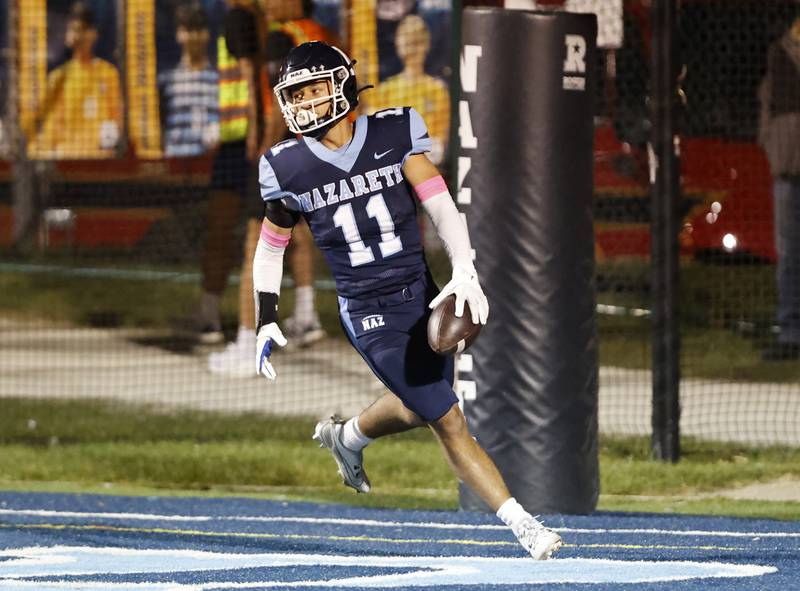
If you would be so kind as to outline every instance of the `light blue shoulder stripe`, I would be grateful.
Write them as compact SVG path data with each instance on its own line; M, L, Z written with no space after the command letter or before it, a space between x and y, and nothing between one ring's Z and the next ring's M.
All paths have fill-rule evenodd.
M350 172L354 165L364 145L367 134L368 122L367 117L362 115L356 119L354 126L355 128L353 140L347 145L337 150L332 150L326 147L320 142L308 136L303 136L303 140L316 157L346 172Z
M409 124L411 144L411 149L404 155L403 162L412 154L420 154L432 151L432 143L425 123L420 114L413 108L409 108Z
M294 193L282 189L273 168L265 156L262 155L259 162L259 177L260 193L263 200L268 201L289 197L297 204L299 210L303 210L299 198Z

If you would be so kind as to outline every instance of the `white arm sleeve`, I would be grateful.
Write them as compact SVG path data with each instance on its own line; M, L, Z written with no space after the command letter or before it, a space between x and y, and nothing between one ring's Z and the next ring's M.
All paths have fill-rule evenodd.
M268 244L265 240L259 239L253 263L253 292L255 308L256 326L257 334L265 326L277 322L277 308L283 269L283 259L285 246L276 246Z
M258 242L253 263L253 283L255 293L259 292L279 294L283 270L283 262L285 247L278 247L268 244L262 237Z
M421 205L432 221L445 247L453 267L459 266L467 270L474 269L472 258L472 250L466 225L452 198L448 192L443 192L426 199Z

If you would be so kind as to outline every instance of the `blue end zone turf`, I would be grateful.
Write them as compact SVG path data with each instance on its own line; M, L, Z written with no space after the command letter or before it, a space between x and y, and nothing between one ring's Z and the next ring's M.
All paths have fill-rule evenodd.
M800 528L796 522L639 514L601 513L591 516L544 516L545 524L560 531L566 544L553 561L535 562L527 557L510 532L491 515L460 512L431 512L365 509L354 507L227 498L223 499L0 493L0 590L51 591L77 588L83 591L180 591L280 589L413 589L482 590L561 589L594 591L639 590L800 590Z

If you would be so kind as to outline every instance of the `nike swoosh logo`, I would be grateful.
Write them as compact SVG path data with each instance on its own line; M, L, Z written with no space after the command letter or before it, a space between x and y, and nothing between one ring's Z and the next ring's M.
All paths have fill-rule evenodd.
M386 151L379 154L380 153L375 152L373 155L374 159L379 159L386 155L390 152L393 151L393 148Z

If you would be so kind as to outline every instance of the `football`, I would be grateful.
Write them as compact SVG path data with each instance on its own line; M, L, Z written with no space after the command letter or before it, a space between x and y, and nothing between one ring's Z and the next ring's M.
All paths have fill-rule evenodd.
M464 313L460 318L455 315L455 295L450 295L434 308L430 315L427 326L427 336L429 344L433 351L441 355L449 355L462 352L472 344L480 332L482 324L472 324L469 306L465 301Z

